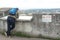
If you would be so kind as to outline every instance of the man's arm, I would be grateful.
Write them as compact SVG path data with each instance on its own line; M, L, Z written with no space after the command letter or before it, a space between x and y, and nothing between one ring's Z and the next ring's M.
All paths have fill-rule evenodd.
M16 18L19 18L19 13L17 11Z

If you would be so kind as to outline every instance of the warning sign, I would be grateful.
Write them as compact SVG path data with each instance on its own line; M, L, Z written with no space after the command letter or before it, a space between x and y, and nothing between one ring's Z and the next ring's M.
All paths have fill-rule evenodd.
M42 22L52 22L52 16L50 15L42 15Z

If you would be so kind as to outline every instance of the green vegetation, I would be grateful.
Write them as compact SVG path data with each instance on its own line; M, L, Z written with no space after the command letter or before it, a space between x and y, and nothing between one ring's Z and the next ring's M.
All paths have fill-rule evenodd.
M40 38L44 39L55 40L60 40L60 38L53 38L46 36L39 35L38 37L35 37L22 32L12 32L12 36L24 37L31 38ZM4 34L4 32L0 32L3 36Z
M46 36L40 35L39 36L38 38L40 38L52 40L60 40L60 38L55 38Z
M15 36L22 37L26 37L31 38L31 36L25 33L21 32L12 32L12 35Z

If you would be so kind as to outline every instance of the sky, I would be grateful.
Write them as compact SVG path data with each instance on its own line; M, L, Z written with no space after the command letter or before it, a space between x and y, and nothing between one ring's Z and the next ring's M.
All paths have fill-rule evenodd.
M60 8L60 0L0 0L0 8L9 7L17 7L22 10L31 9L39 9L44 8L42 9L46 8L50 8L48 9L53 8Z

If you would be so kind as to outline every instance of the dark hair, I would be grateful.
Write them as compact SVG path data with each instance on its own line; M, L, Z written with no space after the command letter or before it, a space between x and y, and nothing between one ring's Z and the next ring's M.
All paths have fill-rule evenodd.
M16 8L17 10L19 9L17 8Z
M17 8L12 8L9 10L14 9L20 10Z
M16 8L17 10L19 9L17 8Z

